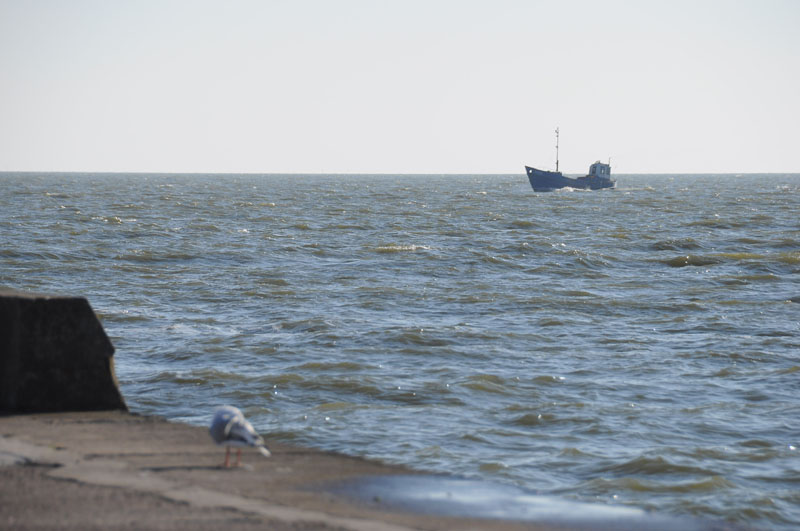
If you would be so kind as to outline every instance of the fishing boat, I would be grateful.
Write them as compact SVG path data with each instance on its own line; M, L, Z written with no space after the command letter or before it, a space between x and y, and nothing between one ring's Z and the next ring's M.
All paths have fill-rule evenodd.
M541 170L533 167L525 166L530 183L534 191L549 191L564 188L595 190L615 187L617 182L611 179L611 171L610 160L608 164L597 161L591 165L587 175L575 178L566 177L558 170L559 162L558 152L559 148L559 129L555 129L556 137L556 171Z

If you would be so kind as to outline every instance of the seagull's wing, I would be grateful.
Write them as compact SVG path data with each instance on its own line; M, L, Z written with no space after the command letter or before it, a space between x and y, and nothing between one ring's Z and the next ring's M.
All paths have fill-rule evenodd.
M228 422L224 431L226 440L238 442L253 446L263 444L263 439L257 433L249 422L242 416L233 416Z

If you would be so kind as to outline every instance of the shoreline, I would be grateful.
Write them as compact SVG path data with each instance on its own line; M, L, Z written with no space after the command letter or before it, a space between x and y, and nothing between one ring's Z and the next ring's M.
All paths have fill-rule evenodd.
M581 530L594 531L643 529L691 531L749 529L731 524L665 516L629 507L586 504L531 494L512 487L420 471L361 458L267 440L272 456L266 459L253 448L243 448L241 468L223 468L224 449L213 443L206 428L123 411L99 411L0 415L0 529L41 530L173 529L244 531L267 529L282 531L392 531L465 529L490 531L551 530Z
M538 523L496 519L444 516L398 509L378 498L361 500L348 496L334 485L347 481L392 476L424 476L421 472L349 456L267 441L273 456L267 459L251 449L243 449L242 466L233 470L220 467L225 451L211 441L206 428L118 411L27 414L0 416L0 500L4 500L0 516L0 529L109 529L127 527L151 529L217 529L223 526L229 531L263 528L278 529L378 531L477 529L504 531L563 528Z

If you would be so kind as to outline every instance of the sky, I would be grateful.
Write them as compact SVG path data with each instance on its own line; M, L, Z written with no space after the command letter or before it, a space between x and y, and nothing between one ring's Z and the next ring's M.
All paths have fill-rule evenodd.
M278 173L524 173L524 164L551 170L555 165L555 128L560 129L560 170L584 174L593 161L611 159L614 173L733 173L800 172L800 0L224 0L0 0L0 171Z

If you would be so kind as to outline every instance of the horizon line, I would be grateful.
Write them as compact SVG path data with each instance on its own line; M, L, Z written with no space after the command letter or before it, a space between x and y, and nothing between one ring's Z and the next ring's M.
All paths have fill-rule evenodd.
M361 172L289 172L271 171L267 172L251 171L242 172L224 171L134 171L116 170L112 171L60 170L0 170L0 174L66 174L103 175L176 175L188 176L193 175L213 175L288 176L376 176L380 175L393 176L401 175L406 176L499 176L526 175L524 171L518 172ZM615 173L614 176L632 176L641 175L664 176L691 175L728 175L732 176L757 175L800 175L800 171L769 171L755 172L751 171L739 172L697 171L693 172L681 171L662 171L658 172L633 172ZM574 172L561 172L568 176Z

